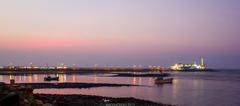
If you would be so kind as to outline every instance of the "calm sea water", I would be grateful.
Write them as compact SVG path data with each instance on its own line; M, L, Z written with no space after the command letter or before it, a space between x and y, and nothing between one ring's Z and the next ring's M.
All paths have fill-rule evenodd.
M157 85L154 84L154 78L127 77L109 77L108 78L109 74L103 74L81 75L71 75L59 74L60 80L57 82L77 82L100 83L108 83L129 84L144 85L146 86L124 87L101 87L86 89L40 89L34 90L34 93L59 94L77 94L96 95L114 97L132 97L158 102L170 104L174 104L182 106L240 106L240 70L222 70L217 72L177 72L171 73L174 78L173 84ZM46 75L39 74L41 75L31 75L27 76L21 75L22 76L4 75L0 75L0 81L3 82L9 83L9 79L15 79L17 83L20 82L25 82L29 83L36 82L44 82L43 79Z

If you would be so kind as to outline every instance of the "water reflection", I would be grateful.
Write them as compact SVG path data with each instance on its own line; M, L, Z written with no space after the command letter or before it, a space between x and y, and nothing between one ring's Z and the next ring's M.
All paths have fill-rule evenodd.
M185 106L200 106L204 105L233 106L238 106L240 103L239 99L240 97L240 89L239 76L232 80L232 77L226 78L216 77L209 79L208 76L202 76L205 74L199 74L201 75L196 77L196 73L193 73L193 76L191 76L191 73L179 73L180 75L176 74L174 77L173 84L165 84L157 87L154 83L154 78L149 78L141 77L143 78L135 77L106 77L109 75L102 75L97 74L91 75L71 75L59 74L60 79L59 82L75 82L98 83L112 83L123 84L148 85L146 86L122 87L113 88L111 87L102 87L87 89L39 89L33 91L36 93L42 93L65 94L78 94L95 95L115 97L132 97L149 100L153 101L180 105ZM7 82L13 77L17 83L22 82L44 82L43 78L48 75L39 74L41 75L32 75L28 76L24 75L22 76L4 75L0 75L0 81ZM236 74L233 75L236 76ZM55 81L52 82L55 83Z
M35 81L36 80L37 81L38 80L38 76L35 74L33 76Z
M133 77L133 79L132 84L134 85L138 84L136 82L136 77Z
M176 98L178 94L177 95L178 91L178 83L179 85L178 81L180 81L175 79L173 80L172 91L172 97L175 98Z
M19 82L21 82L26 81L26 76L24 74L23 78L24 79ZM10 74L10 76L11 76L11 75ZM16 75L16 77L17 77L17 76ZM21 76L20 75L20 77L21 77ZM10 79L11 79L11 78L10 77ZM27 82L27 83L28 83L29 82Z
M138 87L134 86L135 87L103 87L87 89L50 89L46 90L42 89L34 90L34 93L48 93L53 94L57 93L62 94L75 94L96 95L114 97L133 97L152 101L172 104L176 104L182 106L210 106L214 105L223 106L238 106L240 103L238 99L240 97L238 94L240 93L239 88L239 84L235 83L227 88L223 86L219 86L227 83L221 82L219 82L221 83L209 81L205 82L202 80L195 80L197 81L182 79L174 79L174 80L173 84L168 84L160 86L150 86L141 87L143 86ZM193 88L197 86L194 85L201 85L200 89L199 88ZM209 86L202 86L202 85L207 85ZM220 89L221 93L218 93ZM208 89L211 88L210 92ZM146 79L144 80L148 80L150 79ZM203 89L202 87L206 87Z
M98 82L96 73L94 76L94 83L97 83Z
M58 82L62 83L67 82L77 82L94 83L109 83L126 84L142 85L146 85L153 86L154 84L154 82L153 78L149 78L131 77L107 77L110 75L100 75L96 74L92 75L76 75L56 74L57 75L53 74L49 75L45 74L35 74L33 75L0 75L0 78L2 82L4 82L9 83L10 79L15 79L15 82L18 83L44 83L44 77L51 76L59 76L59 81L55 81L47 82L48 83L54 83Z
M13 76L13 75L8 76L11 78L9 79L14 79Z
M66 82L67 80L66 79L66 75L64 74L57 74L58 77L59 75L59 82L62 83Z
M32 83L32 76L28 76L28 82Z
M75 82L76 82L76 75L73 75L72 77L72 81Z
M139 82L138 85L142 85L142 77L139 77L139 81L138 79Z
M131 90L131 97L135 97L136 95L136 87L132 87ZM125 89L125 91L126 91L126 90Z

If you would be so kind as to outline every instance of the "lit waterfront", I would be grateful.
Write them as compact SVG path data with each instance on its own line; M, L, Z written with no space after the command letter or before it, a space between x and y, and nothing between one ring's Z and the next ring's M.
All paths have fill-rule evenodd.
M204 58L201 58L200 64L197 64L195 60L193 63L194 64L189 64L177 63L169 67L157 66L151 65L142 67L144 66L140 65L133 65L131 68L130 65L127 67L112 66L110 67L98 67L98 64L93 65L93 67L77 67L75 63L73 66L75 67L69 67L63 63L58 66L47 66L49 65L43 66L39 66L33 65L31 62L29 66L16 66L11 63L7 66L0 66L0 71L83 71L81 70L88 71L194 71L201 71L208 70L207 67L207 66L204 61Z

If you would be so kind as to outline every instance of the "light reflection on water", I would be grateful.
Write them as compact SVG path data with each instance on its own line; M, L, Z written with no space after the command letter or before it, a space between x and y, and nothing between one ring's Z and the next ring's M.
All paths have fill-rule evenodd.
M59 94L78 94L95 95L115 97L133 97L152 101L165 103L174 104L185 106L216 106L214 105L223 106L239 106L240 104L239 97L240 99L240 82L239 84L240 77L240 73L235 72L233 73L220 72L204 73L187 73L181 72L183 73L173 73L174 79L172 84L160 85L158 86L154 84L154 78L126 77L105 77L109 75L101 75L97 74L89 75L71 75L59 74L60 79L59 82L76 82L99 83L110 83L127 84L144 85L148 86L143 86L137 87L139 86L129 87L101 87L86 89L40 89L34 90L34 93L45 93L50 94L48 93ZM0 75L0 81L9 82L9 78L14 78L18 82L44 82L43 79L46 75L19 76L11 76L13 75L4 76Z
M77 94L96 95L114 97L133 97L152 101L172 104L176 104L184 106L216 106L214 105L223 106L239 106L240 102L239 101L239 95L240 91L239 86L240 85L230 84L221 85L225 83L219 82L212 82L210 81L206 82L197 80L193 81L188 80L184 79L175 79L173 83L174 84L169 84L157 86L146 86L136 87L138 86L130 87L102 87L86 89L40 89L34 90L34 93L59 94ZM200 85L195 85L198 84Z
M74 75L76 74L71 75L61 74L57 74L56 76L59 76L59 81L51 81L50 83L55 83L58 82L62 83L67 82L77 82L94 83L106 83L123 84L129 84L140 85L144 85L153 86L154 84L154 78L149 78L131 77L109 77L106 75L101 75L103 74L97 75L99 74L87 75ZM49 83L49 82L44 81L44 77L45 77L49 76L45 74L37 74L33 75L0 75L0 81L8 83L10 82L10 79L15 79L15 82L18 83ZM49 75L51 76L55 76L56 75ZM145 80L142 80L143 79Z

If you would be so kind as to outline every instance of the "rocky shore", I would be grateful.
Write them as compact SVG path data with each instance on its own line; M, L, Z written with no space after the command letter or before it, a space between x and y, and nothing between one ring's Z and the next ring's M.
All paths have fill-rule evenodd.
M7 84L0 82L0 106L42 106L38 104L40 100L35 99L33 93L33 89L29 86L20 86L13 84Z
M25 84L7 84L0 82L0 106L172 106L166 104L156 103L144 100L141 100L133 98L119 98L103 97L99 96L79 95L61 95L41 94L33 94L33 89L31 85Z

